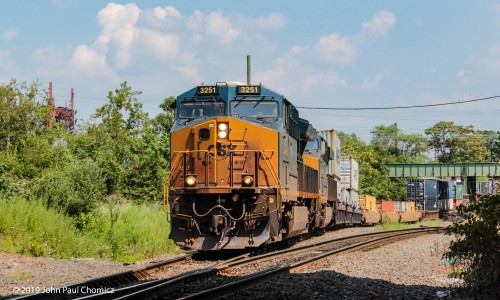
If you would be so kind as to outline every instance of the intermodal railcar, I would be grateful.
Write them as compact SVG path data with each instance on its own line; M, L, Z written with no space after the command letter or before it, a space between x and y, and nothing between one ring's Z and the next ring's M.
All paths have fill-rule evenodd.
M240 249L256 247L283 240L338 224L361 223L361 211L339 201L338 192L340 184L335 177L328 173L328 164L339 154L331 150L329 141L325 140L307 120L300 118L298 110L285 96L262 85L247 85L231 82L197 86L178 96L175 102L175 121L170 134L171 148L171 171L165 183L165 206L171 225L170 238L182 248L200 250Z

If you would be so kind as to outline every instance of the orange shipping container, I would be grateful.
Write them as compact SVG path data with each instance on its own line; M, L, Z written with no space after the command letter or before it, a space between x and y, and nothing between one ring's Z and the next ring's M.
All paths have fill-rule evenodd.
M383 200L377 200L377 207L380 211L385 212L394 212L394 203L393 201Z
M366 210L376 212L377 210L376 196L367 195L360 195L359 198L359 204L361 208Z

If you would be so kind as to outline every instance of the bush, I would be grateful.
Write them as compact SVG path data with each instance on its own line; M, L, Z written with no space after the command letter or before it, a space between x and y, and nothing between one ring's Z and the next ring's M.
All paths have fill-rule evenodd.
M9 200L0 197L0 251L6 251L26 255L65 258L85 257L108 258L123 262L132 262L164 253L170 253L180 251L172 241L168 240L169 226L162 206L158 204L146 205L119 204L112 201L88 214L82 214L78 216L82 228L76 228L74 219L64 215L53 209L46 209L42 203L37 201L28 201L19 197L15 197Z
M90 158L78 161L74 161L66 166L63 170L59 170L47 171L43 176L36 180L28 187L28 191L30 200L39 200L43 202L47 208L54 208L70 216L75 217L81 214L88 214L95 208L102 199L104 191L103 181L99 167Z
M464 291L471 294L476 298L496 299L500 299L500 249L500 195L484 195L475 201L471 201L468 206L461 205L458 209L459 213L462 213L464 221L454 224L447 229L447 234L456 236L456 241L451 243L449 252L445 253L444 257L453 262L453 271L451 277L462 279Z
M163 253L176 252L178 249L174 242L168 239L171 224L166 221L165 213L161 204L154 203L138 205L128 203L122 204L118 203L115 199L109 199L107 205L102 205L96 213L96 217L91 217L82 230L85 234L92 235L98 239L102 240L106 240L108 245L110 245L113 259L124 262L131 262L150 257Z
M82 235L74 226L72 219L63 215L52 209L46 209L42 203L35 201L28 201L19 197L15 197L7 201L5 198L0 197L0 250L34 256L48 256L62 258L85 257L106 257L109 250L105 244Z

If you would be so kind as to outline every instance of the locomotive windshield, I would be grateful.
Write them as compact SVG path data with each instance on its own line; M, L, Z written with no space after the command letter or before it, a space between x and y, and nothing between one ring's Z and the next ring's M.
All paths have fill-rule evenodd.
M251 100L253 101L245 100L235 100L231 102L231 114L232 114L254 118L271 118L278 117L278 103L275 101Z
M184 102L180 104L179 118L185 119L189 119L205 117L218 116L224 115L224 102Z
M317 140L313 140L315 141L311 141L307 142L305 149L306 150L318 150L319 148L319 144Z

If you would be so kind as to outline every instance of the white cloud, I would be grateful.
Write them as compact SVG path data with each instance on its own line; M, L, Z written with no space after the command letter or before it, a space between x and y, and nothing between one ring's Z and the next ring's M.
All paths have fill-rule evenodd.
M280 29L284 27L286 23L286 18L284 15L277 13L271 13L270 15L266 17L262 17L262 16L258 18L257 23L258 27L263 30L275 30Z
M167 6L163 8L161 7L155 7L153 11L156 18L157 18L160 20L164 20L168 17L173 17L179 19L182 17L181 14L175 7L171 6Z
M384 73L377 73L373 79L370 79L364 80L362 84L361 83L361 88L365 90L373 90L379 88L381 83L385 80L387 80L390 76L390 74L386 72Z
M130 63L131 57L130 49L131 45L134 40L135 34L137 29L135 25L139 17L141 10L134 4L121 5L113 3L109 3L105 8L100 11L97 16L98 21L102 28L101 34L94 43L93 47L98 53L102 55L107 53L111 42L116 50L115 63L117 67L125 67Z
M151 54L152 53L155 57L165 59L174 58L178 54L180 47L181 42L181 38L173 34L163 34L159 32L150 30L145 28L139 30L137 35L138 39L138 42L145 46Z
M11 27L4 31L4 32L2 36L5 41L8 41L13 39L18 36L18 32L16 28L15 27Z
M239 36L240 30L234 28L229 18L224 16L221 11L217 11L209 14L206 19L206 32L217 37L221 43L227 45L231 43L235 38Z
M72 68L79 74L88 77L93 77L104 78L109 76L112 72L107 65L106 62L105 56L99 54L85 45L79 45L75 50L72 57L69 62L68 65Z
M199 70L195 67L185 66L187 67L179 67L171 68L182 75L180 76L186 81L193 84L200 84L203 82L203 78L200 74Z
M202 29L203 22L204 18L204 14L199 10L197 10L189 17L188 17L186 26L191 29L197 31L201 31Z
M334 33L327 36L322 36L316 44L315 48L319 55L327 61L337 63L345 63L353 61L356 56L356 50L353 44L348 37L341 37L338 33Z
M364 33L382 35L386 33L396 22L396 17L392 12L388 11L379 11L368 23L363 23L362 27Z
M467 74L469 72L462 70L461 70L457 72L457 78L462 85L464 85L468 83L469 81Z
M308 90L310 90L319 86L328 86L332 87L340 82L339 77L335 74L314 74L312 75L305 75L303 81L303 89L307 91Z

